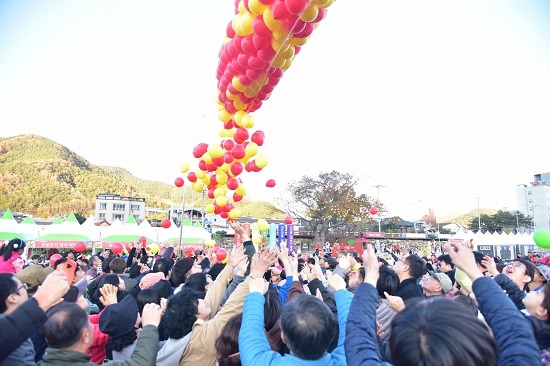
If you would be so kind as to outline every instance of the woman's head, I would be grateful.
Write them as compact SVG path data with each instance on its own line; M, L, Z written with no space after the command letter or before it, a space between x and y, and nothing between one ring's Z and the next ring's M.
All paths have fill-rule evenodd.
M26 245L25 241L22 240L18 238L15 238L11 240L6 244L0 248L0 253L3 257L4 261L8 261L12 256L14 252L21 254L23 251Z
M219 366L241 365L239 350L238 337L242 322L242 313L235 315L227 321L222 331L220 336L216 341L215 345L218 356L218 362Z
M408 365L473 365L486 366L493 365L496 359L497 349L495 341L485 324L471 313L465 310L462 305L445 298L439 298L420 301L408 306L393 319L391 327L390 348L393 362L395 366Z
M546 283L543 287L536 291L530 291L525 297L522 301L526 309L530 315L544 321L550 321L550 284Z

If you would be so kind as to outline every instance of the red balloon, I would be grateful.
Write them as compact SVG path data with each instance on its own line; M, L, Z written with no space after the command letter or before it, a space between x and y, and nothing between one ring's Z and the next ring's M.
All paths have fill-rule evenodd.
M167 219L166 219L162 221L162 227L165 228L169 228L171 225L171 221Z
M197 181L196 173L194 172L189 172L187 176L188 180L193 183Z
M376 215L378 212L378 208L373 206L374 207L371 207L369 211L371 215Z
M236 143L241 144L249 138L249 134L247 129L243 128L238 128L235 132L233 138ZM237 147L236 145L233 150Z
M245 157L246 153L246 149L242 145L238 144L236 145L235 145L231 152L232 152L233 157L236 159L241 159Z
M221 262L222 261L227 258L227 251L225 249L221 248L216 252L216 256L217 260Z
M242 200L243 198L244 197L238 194L239 193L234 193L233 196L233 200L234 202L238 202Z
M183 178L179 177L177 177L174 182L175 186L178 187L182 187L184 184L184 182Z
M230 178L227 182L227 186L230 190L234 190L238 188L239 184L238 180L235 178Z
M271 188L274 187L275 187L276 183L277 182L273 179L269 179L266 183L266 186Z
M113 243L111 247L111 249L112 253L117 254L118 254L122 253L123 249L123 247L121 243Z
M82 252L85 251L86 247L86 243L82 242L77 242L74 248L74 251L78 252Z
M286 216L284 220L286 224L292 224L293 222L293 220L291 216Z

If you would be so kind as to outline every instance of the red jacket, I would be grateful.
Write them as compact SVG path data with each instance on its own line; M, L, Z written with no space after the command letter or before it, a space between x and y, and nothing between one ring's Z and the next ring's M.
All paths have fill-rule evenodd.
M99 320L100 314L89 315L89 319L93 326L94 330L94 339L93 343L86 353L92 356L90 361L99 365L102 364L106 357L106 345L109 339L109 335L101 332L99 326Z

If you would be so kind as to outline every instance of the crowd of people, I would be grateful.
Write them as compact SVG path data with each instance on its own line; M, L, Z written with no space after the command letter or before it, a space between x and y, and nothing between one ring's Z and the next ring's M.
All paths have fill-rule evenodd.
M180 365L443 365L550 365L550 268L539 258L527 256L504 262L476 251L471 245L447 243L444 254L427 259L413 253L390 253L392 258L387 260L369 244L363 252L319 249L312 255L293 254L285 247L254 246L248 232L237 221L230 224L241 239L225 260L218 261L211 248L179 255L175 247L167 247L155 256L136 246L124 258L107 251L87 258L79 253L70 252L31 257L26 263L21 256L27 244L16 238L0 248L0 365Z

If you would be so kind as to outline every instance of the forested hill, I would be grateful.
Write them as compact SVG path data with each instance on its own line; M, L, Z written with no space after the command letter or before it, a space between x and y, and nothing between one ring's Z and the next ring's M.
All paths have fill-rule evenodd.
M15 212L20 212L38 217L49 218L58 215L66 215L73 211L87 215L93 212L97 194L106 193L145 198L148 207L167 207L181 204L181 190L173 185L139 179L123 168L98 166L92 164L66 147L46 138L35 135L22 135L8 138L0 138L0 210L10 209ZM239 205L244 215L260 217L283 217L282 213L271 205L264 202L244 202ZM191 204L191 190L187 190L185 199ZM194 193L194 198L198 201L199 195Z

